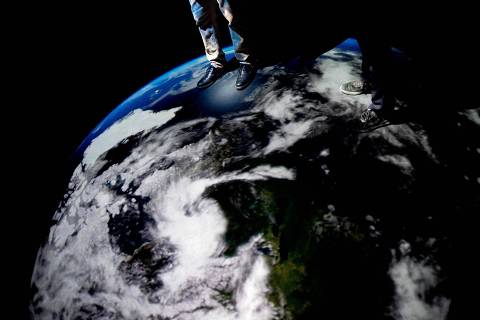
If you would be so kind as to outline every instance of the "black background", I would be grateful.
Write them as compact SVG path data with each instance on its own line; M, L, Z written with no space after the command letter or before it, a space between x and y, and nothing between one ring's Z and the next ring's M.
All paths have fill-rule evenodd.
M4 245L6 249L3 260L13 269L7 279L12 285L11 303L3 309L9 314L27 317L30 277L38 248L48 235L49 221L63 195L74 166L71 156L84 137L113 109L138 89L164 72L203 53L203 46L192 18L187 0L173 0L152 2L138 2L122 5L103 5L81 2L74 3L22 4L15 11L19 17L7 27L12 57L5 61L13 72L9 77L8 96L12 98L3 108L6 158L10 163L6 166L4 183L12 193L4 195L3 234L8 235ZM421 57L432 56L430 51L433 47L436 53L429 63L432 69L448 64L452 55L469 49L468 25L461 29L456 21L464 14L446 8L440 13L431 8L423 10L404 4L383 12L347 10L349 4L343 3L333 9L325 6L305 9L299 1L285 5L291 15L275 16L274 10L259 19L265 23L265 28L287 30L299 21L307 21L324 28L323 33L339 34L348 29L367 25L382 28L387 19L395 38ZM311 43L315 30L309 29L304 31L271 35L281 39L294 39ZM450 65L442 70L459 71L457 67ZM349 12L361 19L350 20Z

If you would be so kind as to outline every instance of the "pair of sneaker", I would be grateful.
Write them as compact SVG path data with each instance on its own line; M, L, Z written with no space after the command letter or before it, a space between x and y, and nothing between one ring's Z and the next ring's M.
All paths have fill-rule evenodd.
M256 68L254 64L250 63L246 63L240 62L236 83L236 89L241 90L245 89L252 82L255 77L256 73ZM207 68L207 69L203 77L199 81L196 87L202 88L206 88L212 85L217 80L223 76L226 72L226 67L216 67L211 63Z
M360 117L360 121L362 124L362 130L369 131L390 124L390 123L385 117L387 112L382 109L375 108L375 107L372 103L366 110L361 113ZM357 95L366 94L371 92L371 85L369 82L360 80L353 80L345 83L341 85L340 90L343 93L347 95Z

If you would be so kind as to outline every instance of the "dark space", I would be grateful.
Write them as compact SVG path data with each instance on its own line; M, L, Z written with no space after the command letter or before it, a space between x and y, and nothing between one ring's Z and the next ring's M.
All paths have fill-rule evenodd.
M15 172L12 182L5 182L14 193L8 199L7 221L3 226L10 239L5 246L10 251L3 254L13 269L8 281L12 286L11 303L2 310L17 319L28 318L28 306L30 278L38 247L48 235L49 221L65 192L72 171L75 166L72 155L85 136L112 110L125 99L151 80L180 64L203 54L203 47L191 15L187 0L168 1L108 5L78 3L38 4L17 10L22 18L15 25L22 25L21 31L9 35L14 51L13 75L10 80L12 103L3 107L9 112L13 109L14 115L4 115L5 119L17 119L19 128L9 129L7 147ZM415 78L409 80L422 86L422 93L412 98L419 108L432 99L436 101L434 113L447 118L451 106L477 107L474 96L478 89L466 79L476 74L474 70L478 63L474 47L476 38L471 37L472 27L465 23L473 13L465 8L421 8L407 3L375 11L370 8L345 8L348 4L314 5L308 1L297 1L279 5L272 0L264 1L251 0L243 2L244 8L261 31L256 34L264 64L272 63L302 54L316 53L330 49L360 29L380 28L393 45L406 53ZM449 129L434 123L432 129L443 133L447 142ZM465 243L470 243L472 226L465 226ZM459 272L458 285L469 282L465 273ZM470 248L465 247L463 252L459 252L459 259L466 259ZM459 158L454 161L460 167L462 163L461 154L445 156ZM424 120L433 112L415 114ZM228 33L224 41L228 45Z

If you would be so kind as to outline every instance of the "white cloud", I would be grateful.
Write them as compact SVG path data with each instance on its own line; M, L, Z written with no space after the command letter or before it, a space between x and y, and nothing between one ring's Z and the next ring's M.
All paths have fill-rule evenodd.
M60 220L52 229L50 242L41 250L32 279L43 299L40 303L43 311L37 319L50 319L53 313L64 309L63 317L74 318L81 307L95 304L129 319L144 319L157 316L183 319L228 320L271 320L276 308L268 301L268 283L270 268L267 261L257 249L259 242L263 241L262 235L255 235L246 243L238 247L234 255L227 257L222 254L225 248L224 237L228 224L220 207L213 199L203 197L207 188L218 183L235 180L294 179L295 173L288 168L263 165L244 172L228 172L220 175L208 168L209 158L204 156L212 146L211 136L207 134L195 142L191 142L191 132L184 129L191 127L192 123L203 124L206 133L216 121L213 119L201 119L194 122L179 123L151 135L139 145L133 147L129 156L97 177L89 178L87 173L77 169L71 185L74 189L66 204L55 216ZM109 185L119 183L123 191L132 182L138 184L135 195L150 199L143 207L150 217L156 222L149 231L155 244L166 240L174 249L174 262L160 275L163 286L150 294L158 301L152 302L136 283L127 283L119 266L128 257L112 244L109 232L109 215L113 214L116 218L127 213L123 208L128 201L124 196L110 190ZM176 164L165 169L159 169L151 165L166 159ZM218 293L222 291L233 293L226 303L219 298ZM98 288L98 292L92 296L87 292L90 287Z
M175 117L175 113L181 109L181 107L171 109L157 112L149 110L143 110L139 109L135 110L124 118L115 123L93 140L84 153L84 157L83 161L87 166L91 166L101 155L125 139L136 134L155 127L159 127Z
M264 151L266 155L274 151L283 150L287 149L298 141L306 136L314 122L313 120L306 120L308 121L296 122L292 122L285 125L281 127L279 131L275 132L271 138L268 144Z
M394 261L389 272L390 275L395 285L395 299L393 309L393 316L399 320L441 320L446 319L449 308L450 300L444 297L436 297L431 301L426 298L427 293L436 286L438 281L437 272L435 268L425 262L422 262L408 256L405 250L406 244L401 249L404 253L403 257L398 261Z
M273 309L267 297L270 290L268 285L268 281L270 270L265 258L260 256L255 259L251 270L243 284L239 289L237 293L237 299L236 307L238 311L238 320L265 320L272 319L273 315Z
M413 170L413 167L410 161L406 156L398 154L388 154L384 155L380 155L376 158L380 160L380 161L394 165L401 169L404 173L410 174Z
M265 113L273 119L282 121L282 122L294 120L295 114L295 109L301 102L302 98L289 91L283 91L279 98L276 96L277 92L271 92L271 94L266 98L262 104Z

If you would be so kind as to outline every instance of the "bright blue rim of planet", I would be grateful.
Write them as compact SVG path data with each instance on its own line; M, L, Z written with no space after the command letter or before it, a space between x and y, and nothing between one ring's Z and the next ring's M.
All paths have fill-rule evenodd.
M140 89L128 98L103 119L89 134L82 142L73 155L77 157L81 157L91 142L111 126L135 110L144 110L151 109L153 105L161 103L159 100L153 102L145 100L145 96L148 91L161 89L168 95L162 99L176 97L168 93L178 82L178 76L189 71L194 66L201 64L207 65L208 61L204 54L175 68L161 75ZM344 51L359 52L359 45L355 39L349 38L335 47ZM234 51L233 46L228 46L224 51L228 60L234 59ZM154 111L160 111L169 105L167 103L164 107ZM236 90L233 88L225 88L225 90ZM193 89L196 90L206 90L204 89Z

